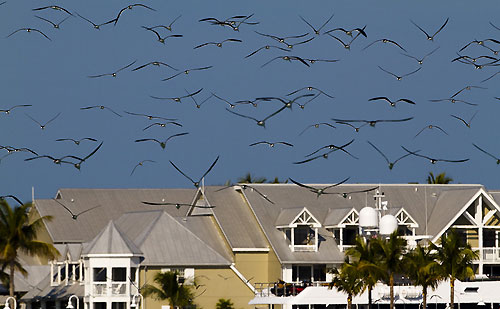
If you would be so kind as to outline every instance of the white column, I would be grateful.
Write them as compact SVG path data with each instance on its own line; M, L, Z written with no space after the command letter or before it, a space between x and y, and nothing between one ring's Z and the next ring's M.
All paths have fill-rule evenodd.
M291 228L291 250L293 253L294 249L294 228Z
M319 251L318 250L318 228L315 228L315 252Z
M69 281L69 263L67 259L65 262L65 285L68 285Z
M339 242L341 250L342 252L343 250L343 229L341 226L339 236L340 240Z
M479 266L478 273L479 275L483 275L483 223L482 200L482 196L480 195L478 199L478 206L479 220L477 220L478 228L478 232L479 252Z
M57 284L59 285L61 282L61 264L58 263L57 266L58 271L57 278Z

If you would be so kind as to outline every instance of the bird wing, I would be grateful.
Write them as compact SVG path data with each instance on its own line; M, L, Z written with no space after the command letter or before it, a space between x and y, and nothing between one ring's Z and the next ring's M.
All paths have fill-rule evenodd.
M323 191L327 190L326 189L334 187L339 186L339 185L344 183L350 179L350 177L347 177L347 178L335 184L327 186L328 187L323 188ZM329 194L330 193L324 192L325 194Z
M114 73L117 73L131 66L136 63L137 60L134 60L133 62L129 64L124 67L121 68Z
M217 157L206 172L200 177L200 181L210 172L217 162L219 158L219 156L217 156Z
M423 29L414 22L411 20L409 21L413 24L421 31L428 37L426 38L428 38L432 37Z
M195 183L195 181L190 177L180 170L173 162L169 160L169 161L174 168L185 177L190 180L194 185Z
M175 137L181 136L189 134L188 132L182 132L184 133L180 133L169 136L165 141L165 143L169 141L171 139Z
M101 142L92 152L82 159L82 162L86 160L96 153L101 147L103 144L103 142Z
M83 214L96 208L101 207L101 205L97 205L97 206L92 207L81 212L75 215L75 216L79 216Z
M297 185L301 187L306 188L314 192L316 192L319 190L313 187L303 184L296 181L291 178L289 178L291 182L292 182Z
M390 164L390 160L386 157L387 156L373 144L369 141L367 141L382 157L383 155L383 157L386 161L389 165Z
M257 120L257 119L250 116L245 115L237 113L233 111L228 109L227 107L226 110L231 113L239 116L245 118L251 119L257 122L259 122L259 120Z
M481 151L482 152L495 159L497 160L499 159L495 156L489 153L478 146L476 144L472 143L474 147Z
M73 216L75 215L69 208L59 201L56 199L52 199L60 205L65 209Z

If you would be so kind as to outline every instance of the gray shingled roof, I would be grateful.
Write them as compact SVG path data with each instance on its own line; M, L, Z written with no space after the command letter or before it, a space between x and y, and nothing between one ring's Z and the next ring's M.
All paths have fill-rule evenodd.
M353 209L354 208L336 208L334 209L330 208L323 223L323 225L327 227L338 226L341 222L341 220L345 218Z
M72 294L76 295L82 300L84 296L84 284L76 284L66 285L64 282L57 286L50 286L50 273L37 285L33 287L24 295L23 294L22 300L29 300L33 301L46 300L55 300L68 299Z
M35 206L42 216L47 215L53 216L53 220L46 223L47 229L54 243L87 242L94 238L110 221L116 219L126 212L159 209L166 209L172 216L184 216L187 208L182 207L178 210L174 207L158 206L149 206L142 203L142 201L159 202L191 203L197 189L60 189L58 193L61 202L75 213L79 213L92 207L99 205L101 206L78 216L78 220L73 220L69 212L53 200L49 199L35 199Z
M281 209L277 218L275 222L275 226L279 227L284 226L289 226L296 217L303 211L305 207L294 207L296 208L291 208Z
M113 221L110 221L106 227L89 243L84 247L83 255L100 254L128 254L136 256L142 256L143 252L130 240L128 236L127 236L117 227Z
M226 258L208 245L199 237L165 211L149 211L145 212L139 212L127 213L116 220L116 225L120 227L137 245L144 254L145 258L140 265L199 266L203 265L220 266L229 266L232 262ZM193 221L192 224L202 224L206 227L207 225L203 218L192 217L185 220ZM212 233L208 229L206 233Z

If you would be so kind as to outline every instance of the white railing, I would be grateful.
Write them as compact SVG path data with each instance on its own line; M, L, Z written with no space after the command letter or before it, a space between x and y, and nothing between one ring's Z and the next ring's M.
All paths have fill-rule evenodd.
M111 290L112 291L112 295L125 295L126 293L126 283L112 283Z
M482 256L483 260L483 262L500 262L500 248L497 248L494 247L490 248L483 248Z
M93 295L96 296L106 296L107 294L107 283L94 283L93 286Z
M312 251L316 251L316 246L314 245L293 245L293 251L297 252L301 252L308 251L308 252Z

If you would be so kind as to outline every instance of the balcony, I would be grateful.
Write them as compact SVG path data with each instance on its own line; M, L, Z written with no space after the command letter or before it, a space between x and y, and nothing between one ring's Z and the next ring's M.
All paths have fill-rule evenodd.
M127 295L126 293L127 287L127 283L123 282L113 282L109 285L109 289L107 283L94 283L93 286L93 294L94 296L122 296ZM110 294L108 295L108 291Z
M94 283L93 286L93 295L96 296L107 296L107 284L105 283Z
M496 263L500 262L500 248L492 247L488 248L483 248L482 256L483 260L483 262L490 262Z
M327 286L330 284L327 282L318 281L310 283L309 282L291 283L287 283L283 281L280 281L272 283L254 283L256 297L270 297L275 296L279 297L286 296L295 296L304 290L307 286Z

